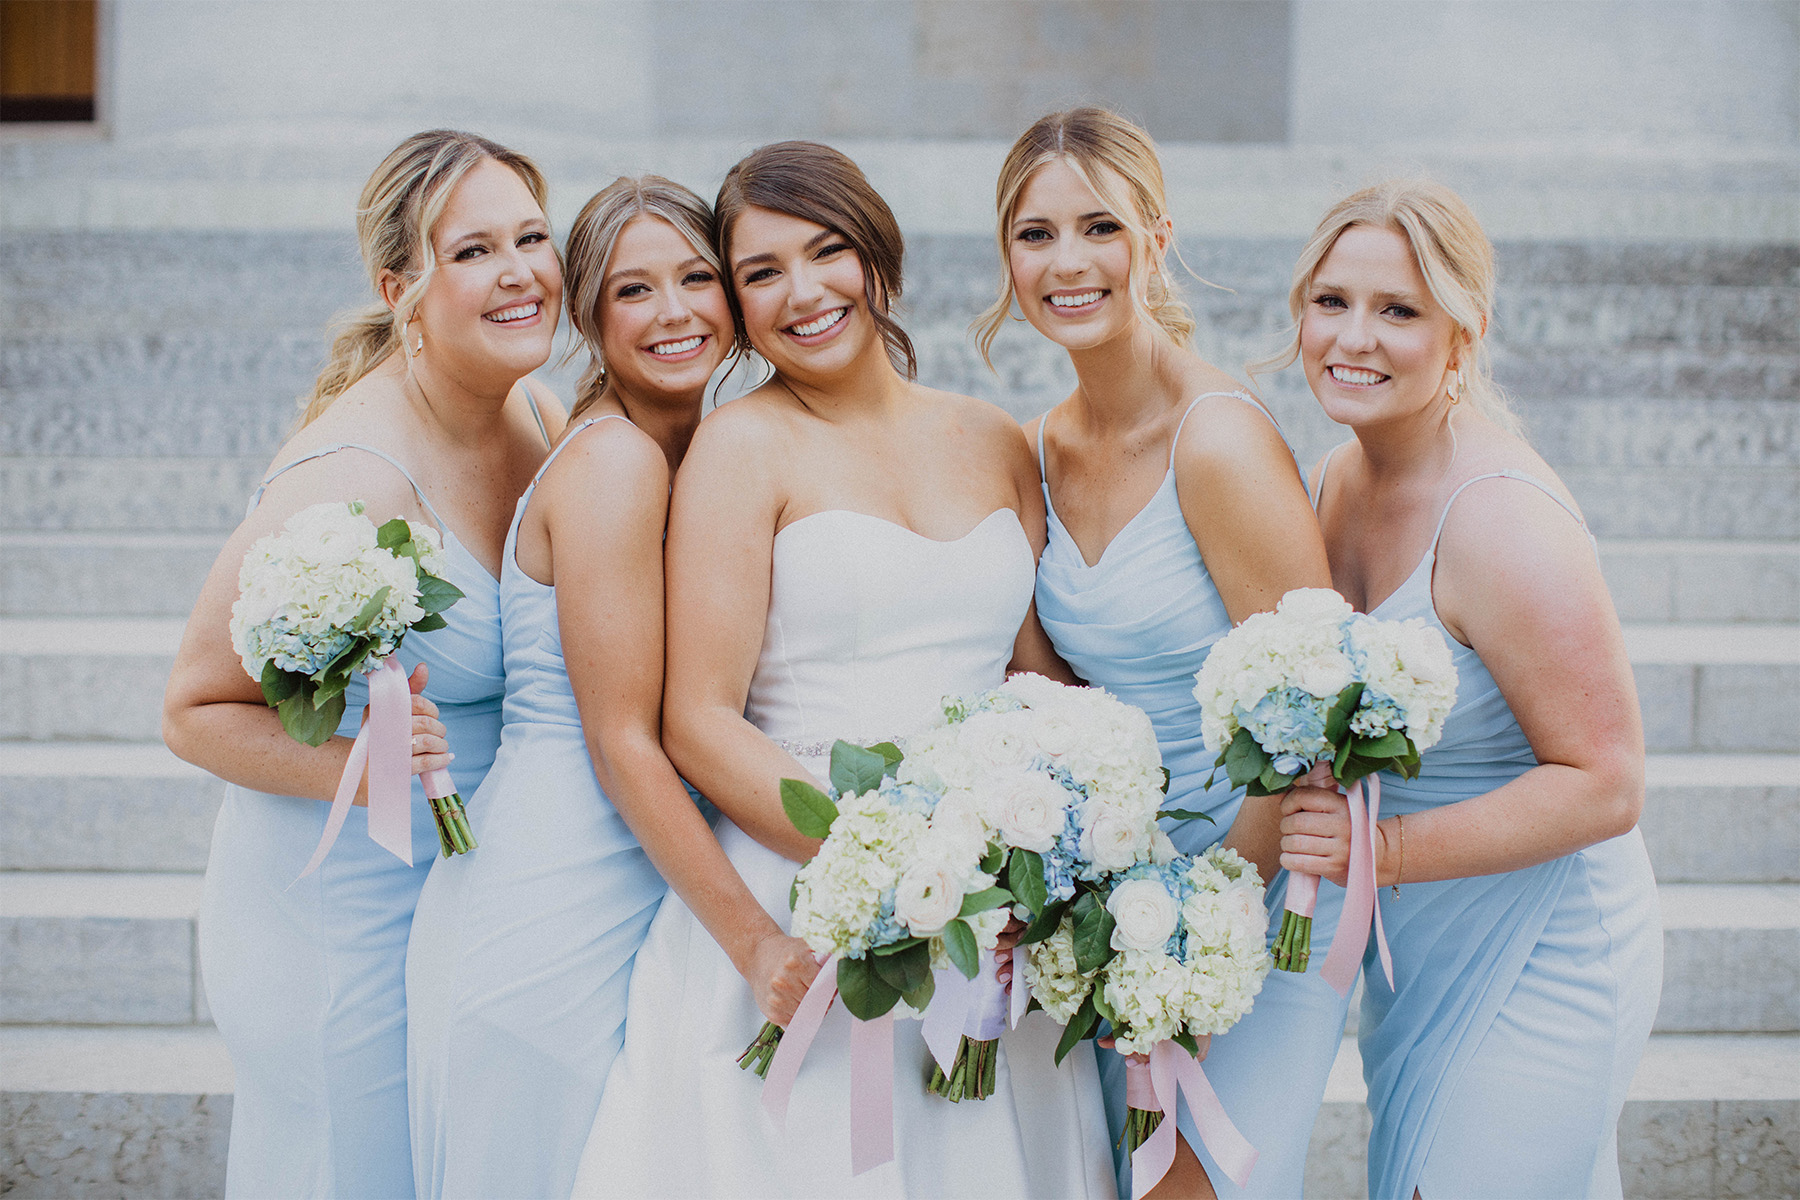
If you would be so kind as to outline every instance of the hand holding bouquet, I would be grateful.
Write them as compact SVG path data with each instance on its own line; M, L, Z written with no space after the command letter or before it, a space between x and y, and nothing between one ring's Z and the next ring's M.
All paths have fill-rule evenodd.
M1379 803L1378 780L1370 778L1370 809L1362 809L1359 781L1387 769L1415 778L1423 751L1436 744L1455 698L1457 675L1444 637L1419 619L1388 622L1355 612L1339 594L1328 589L1295 589L1284 596L1274 612L1253 614L1213 646L1196 679L1194 694L1201 706L1203 739L1233 783L1255 797L1286 791L1316 763L1329 763L1334 780L1350 789L1352 826L1351 899L1347 900L1338 941L1326 963L1326 978L1345 993L1359 965L1374 902L1372 830ZM1311 919L1318 889L1318 876L1291 874L1287 910L1275 947L1276 968L1304 972L1309 959Z
M346 707L344 693L355 671L370 677L369 721L357 738L320 845L302 877L315 869L334 840L367 763L370 777L370 835L375 840L411 864L405 717L410 705L403 671L393 656L408 632L443 628L442 613L464 594L441 577L446 563L437 530L396 517L376 529L360 501L319 503L290 516L281 532L261 538L250 547L241 568L230 628L234 649L291 737L308 745L320 746L336 732ZM444 855L474 848L463 807L447 772L429 772L423 781L437 820Z

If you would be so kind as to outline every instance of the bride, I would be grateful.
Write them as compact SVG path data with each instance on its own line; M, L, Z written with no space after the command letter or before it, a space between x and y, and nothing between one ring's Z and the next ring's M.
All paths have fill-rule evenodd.
M876 742L924 726L944 695L993 687L1011 667L1065 674L1031 612L1035 561L1045 542L1045 516L1033 461L1017 424L991 405L917 385L912 344L888 313L901 288L902 237L892 213L851 161L823 145L790 141L757 149L728 174L716 203L721 256L743 336L775 370L769 382L703 421L675 484L667 546L668 644L664 737L672 762L723 811L717 838L761 905L785 928L791 879L819 844L794 830L778 801L781 777L824 779L830 741ZM576 1196L1112 1195L1115 1185L1091 1043L1052 1065L1059 1028L1036 1012L1005 1036L995 1095L954 1105L925 1091L931 1061L916 1021L895 1023L894 1161L852 1176L849 1131L849 1014L834 1006L800 1070L783 1132L760 1106L761 1080L735 1063L766 1017L787 1019L794 995L757 996L673 892L661 907L634 965L624 1049L615 1063L580 1166Z

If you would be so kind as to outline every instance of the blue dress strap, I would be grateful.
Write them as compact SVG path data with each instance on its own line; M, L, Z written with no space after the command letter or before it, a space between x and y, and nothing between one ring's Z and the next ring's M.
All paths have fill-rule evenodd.
M551 465L564 449L582 432L591 426L608 419L623 420L631 424L628 418L620 414L610 413L585 419L577 425L567 430L537 470L530 484L522 495L518 503L521 511L526 507L538 484Z
M530 386L529 377L525 377L521 381L533 417L548 450L553 445L549 435L535 396Z
M1261 412L1275 427L1277 432L1289 446L1291 451L1291 446L1272 413L1256 398L1241 390L1204 392L1192 399L1183 414L1171 442L1169 469L1173 471L1175 464L1175 455L1180 436L1186 421L1196 405L1202 400L1216 396L1228 396L1237 398L1251 405Z
M1047 489L1048 484L1045 460L1044 441L1044 431L1049 414L1048 410L1039 417L1036 439L1037 458L1041 480Z
M1490 479L1501 478L1510 479L1526 483L1540 490L1568 513L1588 538L1590 545L1597 549L1597 541L1580 513L1544 482L1529 474L1509 469L1503 469L1474 476L1457 487L1446 502L1432 538L1431 552L1434 556L1452 504L1463 491L1472 484Z
M296 466L347 449L359 450L381 458L399 471L409 484L425 510L439 529L440 534L448 534L449 526L435 510L405 466L390 454L372 446L356 443L337 443L320 448L280 466L265 477L250 499L246 511L246 517L255 510L268 486L281 475Z
M1318 512L1326 476L1330 463L1338 450L1350 443L1344 442L1333 446L1327 450L1320 464L1316 480L1310 486L1312 504L1316 514Z

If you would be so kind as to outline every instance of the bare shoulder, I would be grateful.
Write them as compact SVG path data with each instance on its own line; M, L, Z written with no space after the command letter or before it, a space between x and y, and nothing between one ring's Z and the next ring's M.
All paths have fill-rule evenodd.
M560 491L572 486L587 494L597 487L615 493L622 486L634 489L645 487L664 493L670 480L666 457L653 438L626 419L600 419L566 434L554 461L545 473L542 486L554 486Z
M915 385L917 395L959 435L974 438L983 450L1010 456L1023 452L1026 445L1025 432L1016 419L997 405L971 396Z
M1293 454L1271 416L1260 404L1246 401L1249 391L1239 388L1202 394L1187 406L1174 450L1174 460L1183 475L1197 472L1234 474L1247 467L1259 473L1275 466L1285 472L1294 469Z

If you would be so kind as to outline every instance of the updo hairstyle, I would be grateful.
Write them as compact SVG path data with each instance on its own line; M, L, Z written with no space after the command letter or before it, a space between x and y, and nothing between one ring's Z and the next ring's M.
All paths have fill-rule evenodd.
M729 271L734 225L746 208L757 207L793 216L828 228L852 246L863 267L865 301L895 367L910 380L916 378L917 360L912 341L889 313L902 295L903 236L894 214L853 161L832 147L805 141L787 141L761 146L732 167L722 184L715 203L720 259ZM727 289L741 349L750 349L734 284Z
M602 290L613 249L626 226L639 215L660 218L673 226L720 277L722 286L726 283L715 245L717 232L712 211L702 199L686 187L655 174L620 177L592 197L583 208L571 228L566 250L565 287L569 318L581 341L569 349L565 362L585 345L589 361L577 386L575 401L568 418L570 425L604 392L607 382L599 313Z
M1288 302L1294 324L1291 340L1280 354L1252 365L1252 375L1288 367L1300 356L1300 324L1317 269L1343 232L1358 225L1393 230L1406 238L1432 297L1450 316L1469 344L1460 367L1460 399L1511 433L1522 434L1521 423L1493 378L1484 336L1493 313L1496 272L1494 250L1473 211L1452 189L1425 179L1391 179L1355 192L1337 203L1325 214L1303 249L1294 268Z
M357 213L358 242L369 278L379 296L383 271L392 271L405 282L402 294L392 309L382 302L339 317L328 361L310 393L302 397L302 426L317 418L329 404L403 345L403 335L436 267L431 237L456 185L477 163L490 158L515 170L542 210L547 208L547 189L541 172L528 158L478 135L454 130L429 130L408 137L381 162L361 192Z
M1178 346L1188 346L1197 323L1171 281L1164 252L1158 250L1154 230L1169 214L1165 185L1156 147L1147 132L1119 115L1098 107L1081 107L1044 116L1013 144L1002 166L996 186L997 237L1000 266L999 297L975 322L980 351L991 367L990 347L1013 307L1014 289L1009 257L1011 230L1021 195L1035 172L1059 160L1071 167L1126 229L1131 249L1130 298L1136 312L1162 330Z

